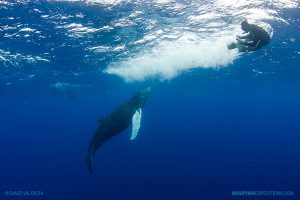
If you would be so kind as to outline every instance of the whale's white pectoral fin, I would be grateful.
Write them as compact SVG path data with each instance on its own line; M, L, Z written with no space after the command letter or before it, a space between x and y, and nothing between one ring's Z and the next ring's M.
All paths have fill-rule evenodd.
M137 109L132 118L132 133L130 139L130 140L134 140L136 137L140 128L141 124L142 113L142 109L140 108L138 109Z

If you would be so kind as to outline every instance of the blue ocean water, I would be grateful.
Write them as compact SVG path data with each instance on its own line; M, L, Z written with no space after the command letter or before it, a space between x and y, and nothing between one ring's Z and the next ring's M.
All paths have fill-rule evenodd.
M0 153L2 160L0 171L0 199L103 199L107 200L122 199L264 199L298 199L300 191L300 149L300 67L300 10L298 1L291 0L257 1L235 1L223 0L203 1L181 0L162 0L142 1L136 0L36 1L0 1ZM141 128L136 140L130 141L130 129L108 141L96 152L94 164L94 174L90 176L86 163L88 145L98 125L98 120L106 116L129 98L138 90L147 86L152 86L152 92L144 108ZM245 19L259 25L268 31L272 37L270 44L255 52L243 53L227 49L226 45L234 40L241 32L239 23ZM231 191L294 191L294 196L234 196ZM43 195L15 195L17 191L41 191Z

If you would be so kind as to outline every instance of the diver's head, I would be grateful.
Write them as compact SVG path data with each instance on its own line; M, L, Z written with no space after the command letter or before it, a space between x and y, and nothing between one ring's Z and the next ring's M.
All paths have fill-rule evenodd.
M248 33L250 29L250 24L246 21L248 20L244 20L241 24L241 28L244 32Z

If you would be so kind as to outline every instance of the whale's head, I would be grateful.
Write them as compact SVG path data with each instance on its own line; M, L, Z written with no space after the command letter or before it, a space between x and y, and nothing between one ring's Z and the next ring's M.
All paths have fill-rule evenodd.
M151 87L147 87L143 89L139 91L138 91L135 97L138 102L137 105L138 103L138 107L141 107L139 108L143 107L148 97L151 92Z

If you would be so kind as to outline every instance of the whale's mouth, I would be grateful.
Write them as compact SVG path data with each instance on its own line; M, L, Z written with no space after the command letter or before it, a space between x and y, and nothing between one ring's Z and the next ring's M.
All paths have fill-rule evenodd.
M150 86L144 89L144 93L148 93L147 94L151 92L151 87Z
M147 98L151 91L151 87L148 87L146 88L142 90L141 89L139 96L141 97L139 97L143 105L147 99Z

